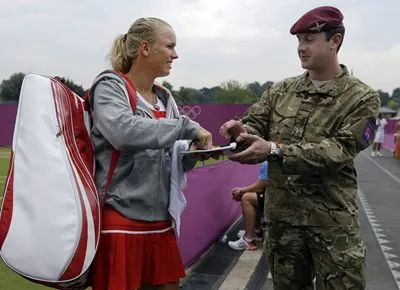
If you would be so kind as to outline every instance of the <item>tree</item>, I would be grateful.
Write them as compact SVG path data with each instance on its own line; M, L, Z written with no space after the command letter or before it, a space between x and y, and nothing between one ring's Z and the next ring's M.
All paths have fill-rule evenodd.
M270 81L265 82L262 86L263 90L263 92L267 90L268 89L269 89L273 86L274 82Z
M251 90L244 86L240 82L233 80L222 83L220 90L218 90L214 99L215 103L227 103L240 104L238 103L247 104L251 104L257 101L257 97Z
M272 87L273 83L272 81L268 81L261 85L260 83L256 81L247 85L247 88L251 90L255 95L257 98L257 100L259 100L264 92L271 87Z
M169 90L172 94L177 104L189 104L198 103L202 102L203 98L203 93L201 90L197 90L192 88L180 87L179 91L173 90L173 85L168 82L163 80L162 85Z
M0 85L0 102L18 102L21 88L23 80L25 76L25 74L21 72L17 73L12 74L9 79L5 80L2 81Z
M177 103L180 104L190 103L190 97L189 92L186 87L181 86L179 91L175 94L175 98Z
M387 105L389 101L390 97L389 93L382 91L383 90L378 90L379 98L380 96L381 106L387 106Z
M247 88L253 92L255 96L256 95L259 98L262 94L264 90L262 86L259 82L255 81L257 82L249 83L247 86Z
M400 88L395 88L393 91L391 98L391 100L395 100L396 102L400 103Z
M220 88L219 86L215 86L211 88L204 87L201 89L199 90L201 91L203 96L201 101L198 102L203 103L213 103L216 95Z
M400 108L400 102L398 102L395 100L391 99L388 103L387 105L390 109L397 110Z
M199 90L192 88L185 88L188 92L188 98L187 103L198 103L203 102L203 94L201 90Z
M165 81L162 82L162 86L163 86L168 89L168 90L172 92L173 91L173 87L169 82Z
M54 77L59 80L68 87L74 92L78 95L82 97L85 94L86 90L80 85L78 85L71 80L63 77Z
M175 95L176 102L179 104L189 104L198 103L198 100L201 99L202 94L201 91L191 88L186 88L182 86L181 86L179 91L176 92Z

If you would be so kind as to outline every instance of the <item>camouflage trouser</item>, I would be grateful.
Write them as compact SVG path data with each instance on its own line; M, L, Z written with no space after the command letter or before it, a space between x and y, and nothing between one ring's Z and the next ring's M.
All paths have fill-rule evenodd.
M313 283L313 279L316 278L316 290L333 289L350 289L354 290L365 289L365 279L364 275L365 265L365 256L366 250L363 241L361 240L358 226L310 227L312 226L293 226L282 222L272 221L267 226L266 235L264 243L275 290L303 290L314 289Z

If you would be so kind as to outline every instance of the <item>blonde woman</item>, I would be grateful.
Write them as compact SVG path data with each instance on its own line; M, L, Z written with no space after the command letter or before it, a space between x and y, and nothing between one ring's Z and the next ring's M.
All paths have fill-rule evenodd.
M105 71L97 77L91 89L90 103L93 111L93 119L92 136L96 160L96 183L104 205L100 244L92 269L91 277L93 290L116 290L149 289L174 290L179 289L179 280L185 273L168 209L170 184L170 161L171 149L177 139L193 140L196 148L210 148L212 143L212 135L196 123L184 116L180 116L175 102L169 91L153 83L156 78L169 75L173 61L178 58L175 48L176 44L176 36L171 26L163 20L155 18L140 18L134 22L127 33L118 37L113 44L111 55L111 62L114 70L123 73L123 79L112 71ZM124 78L128 86L135 87L137 93L137 108L133 111L124 93ZM107 185L107 176L114 149L120 151L114 174ZM184 170L190 170L194 165L196 160L186 155L183 160Z

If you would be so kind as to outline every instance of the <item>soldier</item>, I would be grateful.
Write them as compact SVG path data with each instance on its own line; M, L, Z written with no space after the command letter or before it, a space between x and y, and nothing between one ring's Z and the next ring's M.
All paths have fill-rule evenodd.
M242 163L257 163L269 159L269 180L265 204L265 212L268 224L264 243L275 290L312 289L314 277L317 289L365 289L365 246L361 238L356 200L357 192L357 179L354 161L356 155L372 143L376 127L375 122L380 106L379 96L373 89L349 74L347 68L339 63L337 55L344 37L343 15L337 8L324 6L313 9L302 16L289 31L298 38L298 53L302 67L307 70L304 74L281 81L265 92L259 102L253 105L240 121L230 120L220 128L222 136L234 138L239 144L239 152L231 155L230 159Z

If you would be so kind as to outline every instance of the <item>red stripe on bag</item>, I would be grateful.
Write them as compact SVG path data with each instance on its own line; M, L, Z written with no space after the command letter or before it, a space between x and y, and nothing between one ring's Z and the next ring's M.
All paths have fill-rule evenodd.
M60 280L64 280L64 281L78 277L82 272L85 260L87 247L88 237L88 230L87 215L82 196L81 193L79 196L82 207L82 214L84 218L82 220L82 224L81 235L79 240L78 247L69 265L60 278Z
M59 125L61 131L64 137L65 143L68 153L68 162L71 163L74 156L71 152L71 135L70 130L72 130L68 120L73 116L64 115L70 111L69 105L71 105L67 91L63 86L55 84L56 83L52 82L53 93L56 103L56 112ZM85 212L84 205L82 201L81 191L77 183L75 174L73 174L76 186L78 190L78 196L81 206L82 226L77 247L75 252L72 258L63 274L60 278L61 281L65 280L65 273L68 273L68 276L71 276L71 273L75 273L75 278L79 275L83 267L83 263L79 263L83 245L87 243L82 239L84 224L87 224L87 216L83 214ZM73 164L70 164L70 168L74 166Z
M13 209L14 187L14 153L15 152L11 151L10 159L10 163L8 171L6 184L4 192L0 216L0 249L1 249L10 227L12 216Z
M78 116L64 115L72 111L70 106L76 105L75 100L76 97L62 86L60 86L53 82L52 85L54 95L56 99L56 108L58 121L63 134L68 152L70 166L76 169L78 176L73 175L78 191L78 195L81 206L82 226L78 244L75 253L66 270L60 278L60 280L66 280L75 278L81 274L83 270L87 249L88 228L87 213L87 209L83 199L83 194L87 197L90 213L94 222L94 238L96 248L98 243L99 222L98 200L96 197L96 191L95 186L91 180L92 173L87 170L88 162L83 161L76 143L74 128L74 119L80 119L82 118L73 118ZM78 177L81 181L85 192L82 192L78 182Z
M82 130L79 128L86 128L82 117L85 110L84 103L78 101L78 110L70 110L75 115L69 119L72 123L73 131L71 135L72 143L76 145L76 150L71 150L71 152L77 161L77 166L79 175L85 189L85 192L90 205L90 210L93 217L95 235L97 238L100 230L99 207L99 201L96 186L93 179L94 173L94 152L91 140L89 134L86 130ZM71 91L67 90L69 96L70 104L74 101L76 97ZM95 239L96 243L96 247L97 249L98 239Z

